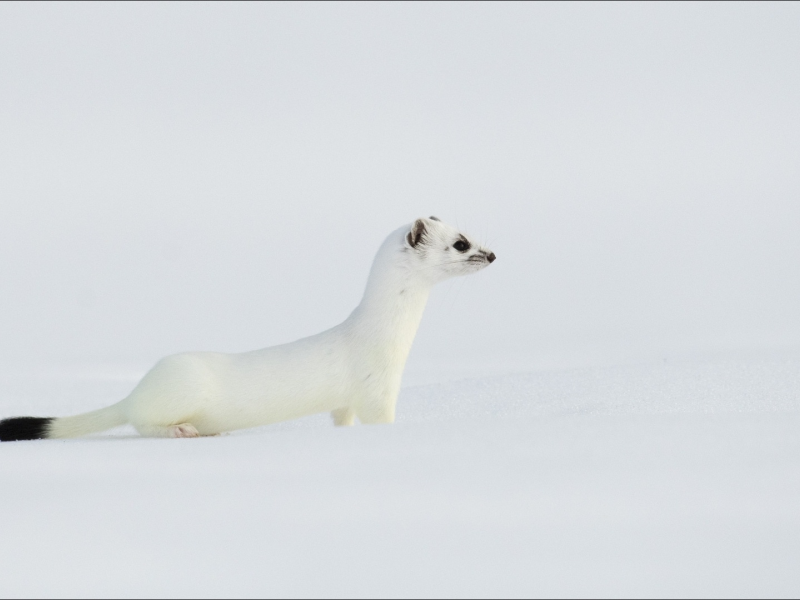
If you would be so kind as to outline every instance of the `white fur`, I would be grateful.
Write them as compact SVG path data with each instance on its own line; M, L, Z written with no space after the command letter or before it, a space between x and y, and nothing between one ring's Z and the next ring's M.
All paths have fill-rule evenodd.
M53 420L47 437L76 437L130 422L143 436L170 437L194 437L278 422L330 410L336 425L352 425L356 416L363 423L393 423L402 373L432 286L443 279L476 271L488 265L495 256L460 232L432 218L418 220L389 234L376 255L361 303L343 323L325 332L284 345L238 354L199 352L178 354L161 359L144 377L129 396L112 407L77 416ZM461 238L470 242L470 250L460 253L452 245Z

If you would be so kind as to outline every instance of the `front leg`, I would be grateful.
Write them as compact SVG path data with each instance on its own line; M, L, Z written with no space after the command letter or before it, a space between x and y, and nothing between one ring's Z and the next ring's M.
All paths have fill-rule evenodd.
M351 408L341 408L332 411L331 414L335 426L350 426L354 425L355 413Z
M384 402L386 403L376 404L359 407L357 415L361 424L382 424L393 423L395 419L395 403Z
M381 381L376 381L370 389L365 390L366 393L357 400L354 406L356 415L362 424L380 424L393 423L395 419L395 409L400 387L400 373L389 374Z

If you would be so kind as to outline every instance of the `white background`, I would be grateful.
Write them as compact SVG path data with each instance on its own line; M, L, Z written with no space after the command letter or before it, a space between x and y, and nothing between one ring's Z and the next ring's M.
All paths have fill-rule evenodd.
M165 354L185 350L242 351L296 339L339 323L357 305L375 249L390 230L419 216L434 214L489 243L500 259L482 275L436 289L410 363L521 362L535 366L683 353L788 347L800 343L800 175L800 8L793 4L417 5L3 4L0 8L0 358L7 364L127 363L146 366Z
M435 289L411 356L393 426L333 428L325 415L203 439L141 439L130 427L83 439L0 444L0 597L799 597L800 593L800 110L800 5L796 4L0 4L0 416L62 416L97 409L124 397L149 365L165 354L186 350L242 351L292 340L337 324L358 304L374 252L387 233L419 216L436 215L487 241L499 258L488 270Z

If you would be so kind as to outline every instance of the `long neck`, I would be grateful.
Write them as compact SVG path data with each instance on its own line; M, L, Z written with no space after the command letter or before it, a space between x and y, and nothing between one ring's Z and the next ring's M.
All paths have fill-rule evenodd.
M404 365L421 320L428 298L431 285L420 278L393 246L386 246L392 241L388 239L373 263L365 292L361 302L348 319L348 324L361 343L381 353L387 352Z

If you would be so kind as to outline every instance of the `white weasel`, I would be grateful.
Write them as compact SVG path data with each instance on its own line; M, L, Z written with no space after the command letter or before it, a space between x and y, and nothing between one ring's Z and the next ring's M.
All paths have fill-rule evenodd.
M210 435L292 419L329 410L336 425L352 425L356 416L361 423L393 423L402 373L432 286L446 278L475 272L495 261L495 254L433 216L398 229L385 239L374 260L362 301L344 322L322 333L287 344L239 354L196 352L173 355L160 360L143 378L128 397L107 408L72 417L48 419L24 417L0 421L0 440L77 437L130 423L144 436L167 437L192 437Z

